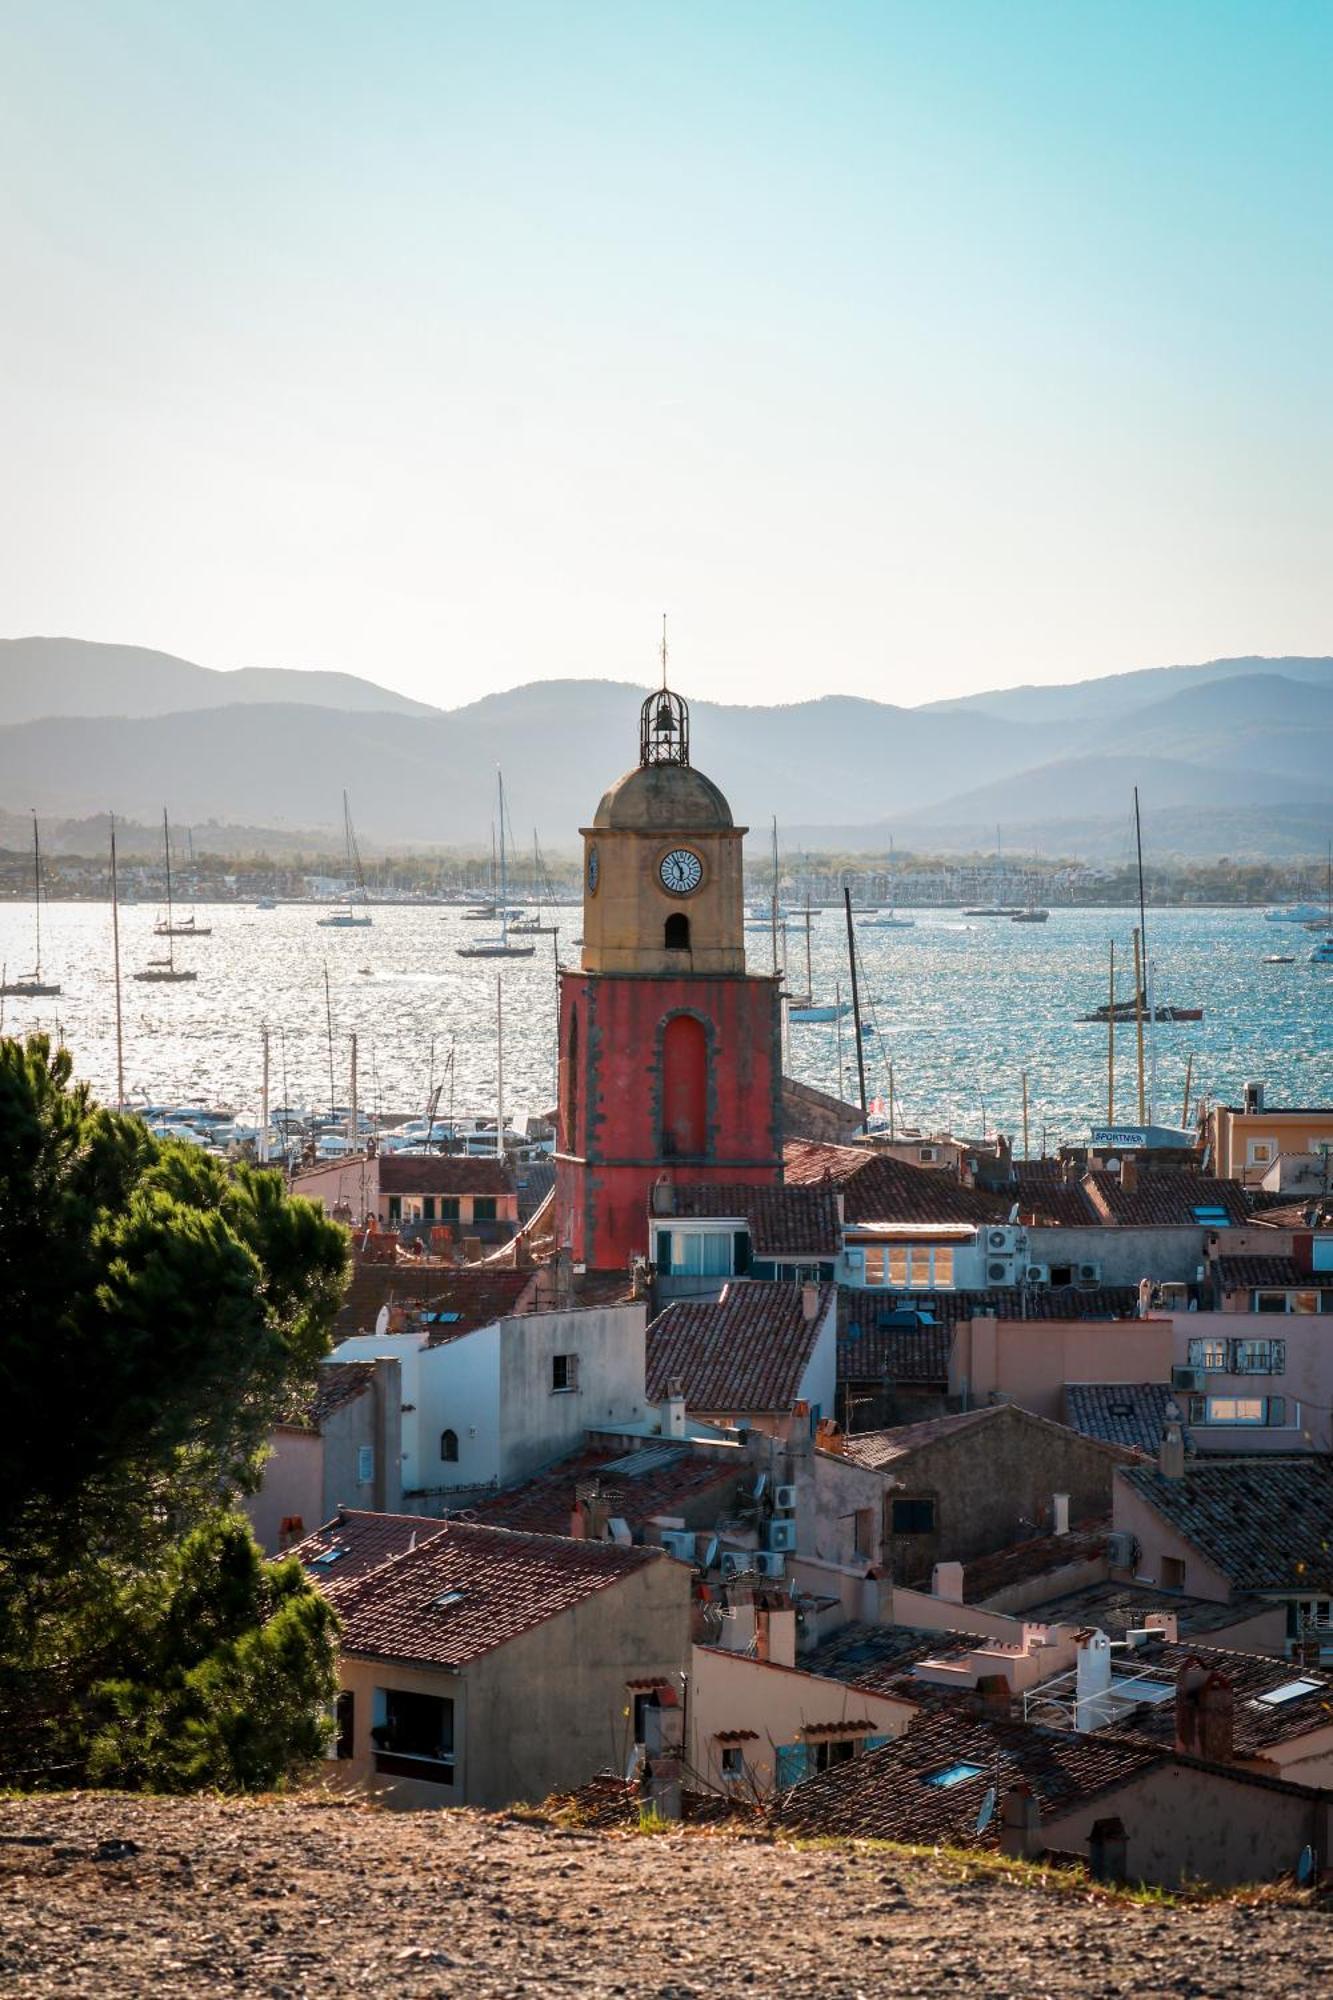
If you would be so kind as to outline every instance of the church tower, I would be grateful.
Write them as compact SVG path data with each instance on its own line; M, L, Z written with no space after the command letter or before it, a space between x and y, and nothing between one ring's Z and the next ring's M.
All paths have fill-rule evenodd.
M638 764L607 791L584 829L583 963L560 973L557 1228L576 1260L599 1269L624 1268L632 1254L648 1252L648 1199L659 1181L772 1184L781 1178L781 1074L778 982L745 971L742 843L746 829L736 826L722 791L690 763L690 719L686 702L667 688L665 684L642 704Z

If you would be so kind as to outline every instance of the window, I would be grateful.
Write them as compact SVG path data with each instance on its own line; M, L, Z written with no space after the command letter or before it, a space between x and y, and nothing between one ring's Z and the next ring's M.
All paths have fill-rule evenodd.
M983 1767L972 1763L959 1761L924 1776L923 1781L928 1785L939 1788L948 1788L963 1782L971 1778L983 1775Z
M1186 1565L1184 1559L1166 1556L1162 1556L1160 1567L1160 1585L1163 1589L1184 1590L1185 1584Z
M733 1779L743 1778L745 1774L744 1752L739 1745L726 1745L721 1748L720 1763L721 1773L724 1778Z
M438 1198L438 1216L441 1221L456 1223L460 1220L460 1199L456 1196L443 1196Z
M672 1231L670 1237L670 1270L672 1275L719 1276L732 1274L735 1248L733 1233L729 1231Z
M1321 1309L1320 1294L1316 1291L1302 1291L1289 1293L1289 1309L1294 1314L1318 1314Z
M1227 1372L1228 1362L1228 1344L1225 1339L1191 1338L1188 1344L1188 1358L1190 1366L1214 1372Z
M436 1218L436 1198L432 1196L423 1196L421 1206L421 1214L424 1221L433 1222Z
M1280 1339L1238 1339L1233 1344L1232 1372L1244 1374L1280 1374L1285 1372L1285 1341Z
M440 1456L442 1461L453 1463L457 1462L459 1458L459 1442L457 1434L453 1429L445 1429L442 1433L440 1443Z
M1270 1291L1258 1291L1253 1296L1253 1308L1258 1313L1285 1314L1287 1310L1287 1296L1286 1292Z
M371 1733L376 1752L375 1767L380 1774L405 1776L445 1784L454 1783L454 1705L451 1699L392 1689L375 1690L376 1721Z
M913 1535L933 1533L935 1528L935 1501L931 1498L902 1498L892 1497L890 1501L890 1528L893 1535Z
M349 1760L355 1755L355 1696L351 1690L343 1690L337 1696L335 1706L335 1722L334 1755L337 1760Z
M1210 1396L1196 1400L1196 1412L1192 1421L1209 1424L1287 1427L1287 1400L1281 1397ZM1299 1405L1292 1405L1296 1413L1292 1423L1298 1422Z
M865 1281L867 1286L882 1287L887 1283L887 1251L881 1246L867 1246L864 1253L865 1267Z
M953 1249L948 1246L882 1246L870 1245L865 1248L865 1281L868 1286L890 1286L897 1290L952 1289L954 1284Z
M402 1216L402 1204L401 1197L397 1195L389 1195L387 1212L389 1222L395 1222L400 1221Z
M674 913L666 919L664 930L664 948L669 951L688 951L690 947L690 919L682 913Z
M374 1480L374 1447L367 1445L358 1446L357 1461L357 1478L359 1484L368 1484Z
M474 1197L472 1204L472 1218L474 1223L493 1222L497 1221L497 1197Z
M951 1247L937 1246L933 1252L932 1287L938 1289L949 1289L953 1287L953 1251Z
M1247 1163L1254 1165L1266 1165L1272 1162L1273 1154L1272 1142L1250 1139L1247 1145Z
M578 1391L578 1356L574 1354L557 1354L552 1357L552 1393L566 1393Z
M821 1772L841 1763L855 1759L860 1738L842 1738L818 1741L809 1745L809 1767L812 1772Z

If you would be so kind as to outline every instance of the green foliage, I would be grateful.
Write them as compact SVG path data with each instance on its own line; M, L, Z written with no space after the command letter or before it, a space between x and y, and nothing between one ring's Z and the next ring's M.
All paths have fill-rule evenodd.
M6 1412L6 1451L0 1455L0 1764L38 1769L72 1757L73 1718L95 1684L124 1683L119 1700L132 1708L128 1608L137 1605L151 1634L189 1603L197 1631L218 1640L180 1670L193 1688L261 1688L284 1646L320 1639L318 1611L274 1598L271 1612L234 1539L195 1546L192 1531L213 1533L235 1494L254 1485L268 1434L315 1372L346 1282L346 1236L311 1204L289 1197L277 1172L225 1165L188 1147L155 1141L140 1121L105 1110L73 1079L70 1055L39 1038L0 1041L0 1404ZM180 1711L178 1756L187 1760L205 1725ZM240 1740L224 1752L212 1742L223 1771L247 1767ZM146 1687L164 1666L146 1641L139 1669ZM252 1625L225 1617L233 1565L237 1597ZM188 1550L208 1587L189 1591Z
M86 1773L92 1783L157 1791L270 1789L295 1766L320 1754L327 1734L326 1712L336 1690L333 1645L335 1614L294 1560L266 1564L244 1520L232 1514L216 1518L191 1532L173 1553L164 1575L151 1590L130 1592L114 1613L113 1658L121 1670L92 1686L88 1707Z

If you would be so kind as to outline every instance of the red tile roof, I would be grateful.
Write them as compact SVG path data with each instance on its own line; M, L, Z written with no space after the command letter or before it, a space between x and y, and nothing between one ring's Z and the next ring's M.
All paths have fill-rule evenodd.
M965 1716L953 1705L945 1712L922 1715L902 1736L863 1757L840 1764L781 1795L771 1815L782 1827L805 1835L882 1838L913 1843L996 1846L1002 1817L997 1809L982 1834L975 1831L979 1810L989 1788L997 1782L1000 1795L1020 1782L1031 1788L1042 1820L1053 1818L1119 1788L1170 1757L1166 1749L1107 1732L1048 1731L1018 1722ZM959 1764L976 1766L974 1773L944 1787L929 1779Z
M534 1285L534 1269L480 1269L437 1263L356 1263L346 1297L335 1324L335 1340L373 1331L380 1307L404 1306L409 1315L423 1311L459 1313L459 1319L431 1329L433 1340L452 1338L524 1309L526 1292Z
M1102 1170L1091 1170L1084 1176L1084 1185L1092 1202L1108 1223L1120 1226L1202 1227L1195 1211L1200 1208L1220 1208L1232 1225L1247 1222L1249 1213L1244 1191L1233 1181L1202 1176L1182 1169L1162 1169L1140 1173L1133 1189L1122 1185L1122 1176Z
M1073 1527L1066 1535L1042 1535L970 1561L964 1565L963 1594L967 1602L984 1606L987 1599L1014 1585L1040 1577L1073 1563L1094 1561L1106 1553L1109 1519Z
M842 1187L846 1223L910 1223L1006 1221L1013 1198L962 1186L943 1170L923 1168L866 1148L853 1148L796 1141L784 1148L785 1178L788 1186L811 1185L827 1176Z
M1002 1429L1013 1426L1059 1435L1069 1441L1075 1434L1067 1427L1013 1404L999 1404L935 1417L902 1426L871 1432L846 1434L842 1442L843 1454L871 1470L887 1466L906 1454L977 1431L990 1424ZM1139 1459L1140 1454L1097 1439L1083 1438L1083 1443L1126 1463Z
M1023 1163L1015 1166L1014 1198L1019 1204L1021 1218L1037 1225L1082 1228L1101 1225L1103 1219L1079 1181L1066 1182L1057 1175L1033 1172L1034 1163Z
M469 1516L484 1524L530 1532L568 1535L577 1489L595 1484L610 1503L610 1512L638 1530L653 1516L695 1512L695 1503L710 1497L718 1516L727 1511L744 1466L739 1450L730 1448L708 1451L662 1440L644 1440L641 1448L620 1444L583 1450L560 1461L519 1487L482 1500L468 1509Z
M298 1557L329 1596L336 1599L349 1583L440 1533L443 1522L422 1517L341 1508L333 1519L304 1538L288 1552Z
M753 1254L762 1257L796 1257L835 1258L842 1248L842 1234L836 1194L832 1184L815 1183L806 1185L769 1187L696 1184L675 1186L662 1192L671 1207L653 1215L655 1227L669 1227L673 1219L683 1217L740 1217L748 1221Z
M1229 1579L1235 1590L1290 1593L1312 1596L1333 1594L1333 1457L1313 1454L1294 1458L1261 1457L1210 1461L1202 1458L1188 1462L1181 1478L1166 1478L1155 1466L1132 1467L1120 1475L1169 1525Z
M637 1784L614 1772L601 1773L573 1792L553 1795L546 1803L547 1809L570 1815L578 1827L597 1830L638 1829L649 1800ZM753 1819L759 1810L753 1803L721 1794L697 1791L687 1786L681 1789L682 1820L687 1823L719 1822L737 1818ZM751 1737L755 1732L740 1732Z
M1115 1384L1066 1384L1064 1391L1064 1416L1070 1427L1088 1436L1129 1447L1151 1456L1156 1454L1167 1421L1179 1422L1188 1448L1192 1448L1181 1398L1165 1383Z
M1264 1288L1290 1289L1319 1287L1320 1279L1303 1268L1293 1257L1278 1255L1255 1255L1227 1256L1217 1257L1209 1268L1224 1293Z
M647 1328L647 1393L650 1401L662 1401L673 1382L681 1382L689 1409L703 1413L726 1414L790 1413L835 1293L831 1285L819 1286L815 1315L805 1318L802 1287L782 1282L731 1280L717 1302L676 1301Z
M342 1649L355 1654L447 1668L465 1665L655 1563L670 1560L660 1549L510 1532L496 1527L450 1522L416 1548L347 1583L338 1593Z
M1333 1731L1333 1677L1316 1668L1297 1667L1290 1661L1185 1640L1159 1642L1121 1653L1116 1662L1116 1679L1142 1674L1156 1681L1175 1683L1182 1667L1191 1659L1225 1676L1234 1694L1234 1748L1239 1757L1260 1757L1272 1745L1285 1743L1317 1731ZM1121 1734L1132 1731L1138 1737L1173 1745L1175 1738L1174 1701L1140 1707L1116 1725ZM1265 1702L1260 1697L1298 1682L1313 1683L1311 1689L1277 1703Z
M357 1398L369 1388L376 1374L374 1361L335 1362L327 1361L320 1366L315 1387L309 1396L285 1422L284 1428L317 1432L336 1411Z
M378 1186L381 1194L480 1196L513 1195L516 1186L513 1171L507 1163L497 1158L398 1152L378 1155Z
M881 1328L872 1324L863 1331L849 1329L848 1336L839 1343L838 1374L840 1381L932 1382L946 1384L954 1335L953 1325Z

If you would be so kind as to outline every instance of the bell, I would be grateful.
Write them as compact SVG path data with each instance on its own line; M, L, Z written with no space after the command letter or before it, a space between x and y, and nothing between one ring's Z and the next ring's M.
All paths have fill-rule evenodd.
M659 737L671 737L675 735L677 727L669 702L664 695L659 702L654 727L654 734Z

